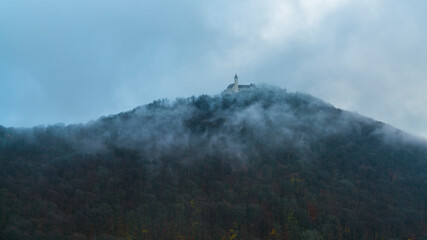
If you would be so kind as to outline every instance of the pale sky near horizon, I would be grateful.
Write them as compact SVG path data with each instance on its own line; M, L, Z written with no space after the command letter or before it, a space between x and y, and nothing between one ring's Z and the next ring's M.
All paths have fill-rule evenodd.
M38 0L0 1L0 125L8 127L28 127L43 124L86 122L107 115L129 110L157 99L183 97L205 94L218 94L231 82L236 71L241 83L264 83L312 95L343 109L352 111L392 125L415 135L427 137L427 14L427 1L416 0L234 0L201 1L191 0L172 1L156 0Z

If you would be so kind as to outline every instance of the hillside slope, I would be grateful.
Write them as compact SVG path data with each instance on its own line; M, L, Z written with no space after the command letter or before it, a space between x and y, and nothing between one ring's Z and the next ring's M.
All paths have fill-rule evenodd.
M60 125L27 129L0 128L0 239L390 239L427 239L427 143L380 122L349 112L341 110L310 96L297 93L288 93L283 90L264 87L229 95L191 97L174 101L160 100L120 114L104 117L86 124L64 126Z

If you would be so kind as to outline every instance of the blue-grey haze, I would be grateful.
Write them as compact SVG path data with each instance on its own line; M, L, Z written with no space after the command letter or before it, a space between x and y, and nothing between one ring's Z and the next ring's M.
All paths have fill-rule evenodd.
M155 0L66 0L62 1L50 0L6 0L0 2L0 126L26 127L42 124L87 122L100 116L124 111L159 98L170 98L219 93L231 82L235 72L239 74L241 83L265 83L286 88L290 91L306 92L342 108L362 114L393 125L416 135L427 136L427 44L427 32L426 23L427 1L371 0L242 0L230 1L222 0L207 2L191 0L173 1Z

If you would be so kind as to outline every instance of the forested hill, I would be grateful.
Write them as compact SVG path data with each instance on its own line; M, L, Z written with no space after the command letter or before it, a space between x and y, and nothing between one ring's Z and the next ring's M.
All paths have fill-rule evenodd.
M260 87L252 90L226 95L192 97L173 101L160 100L123 113L102 118L86 124L62 126L58 125L28 129L0 128L0 239L229 239L427 239L427 145L425 141L411 136L383 123L349 112L338 109L314 97L272 88Z

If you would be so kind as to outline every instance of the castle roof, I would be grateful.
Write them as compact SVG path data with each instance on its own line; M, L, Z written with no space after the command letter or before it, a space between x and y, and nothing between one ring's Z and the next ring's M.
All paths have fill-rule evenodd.
M241 89L241 88L244 89L253 88L256 86L253 84L249 84L251 85L238 85L238 88ZM231 85L228 85L227 89L232 89L234 86L234 84L229 84Z

